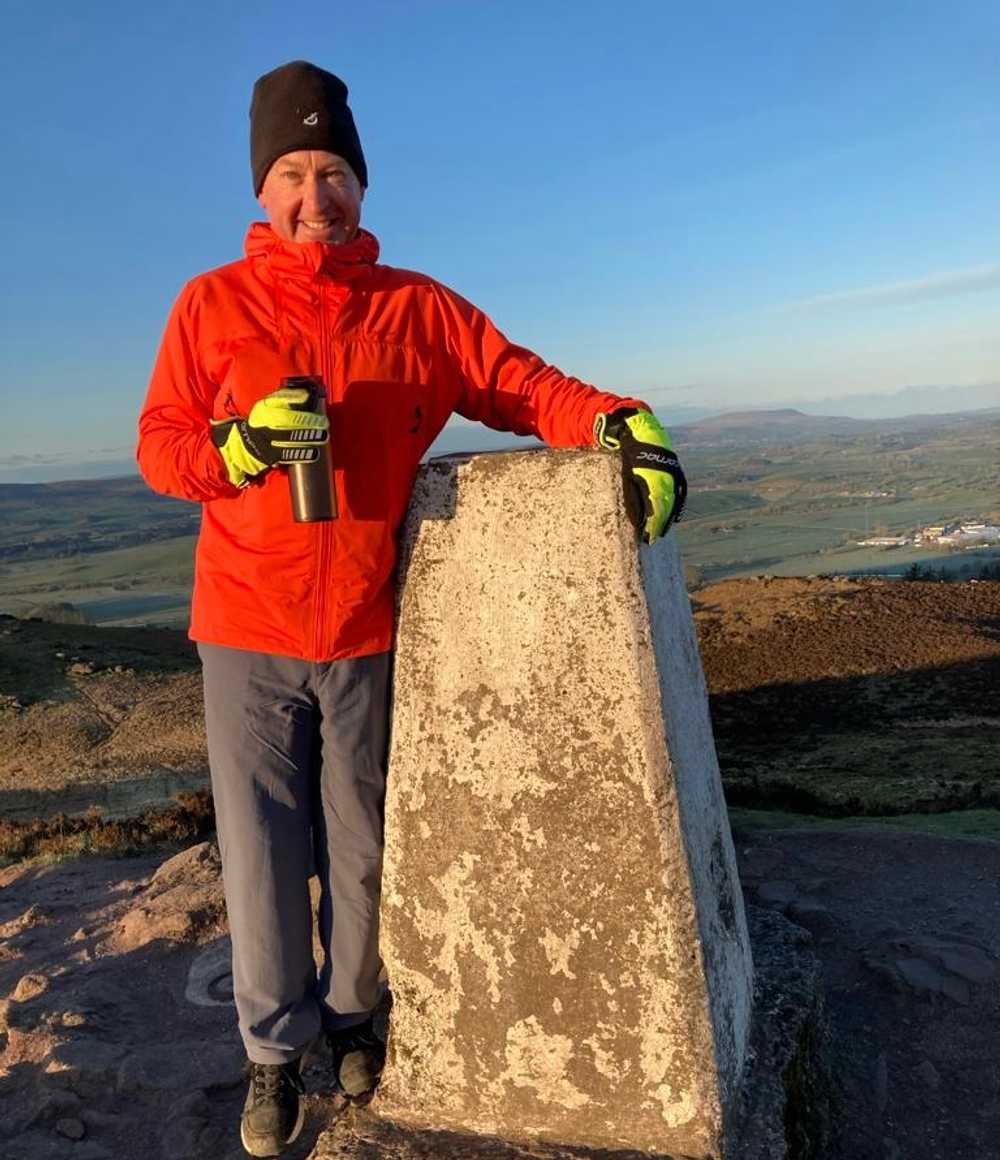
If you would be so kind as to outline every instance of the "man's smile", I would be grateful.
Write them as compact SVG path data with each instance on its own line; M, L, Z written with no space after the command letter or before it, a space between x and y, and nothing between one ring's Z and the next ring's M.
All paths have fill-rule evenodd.
M336 154L321 150L299 150L282 155L266 173L258 198L274 231L284 240L303 243L343 244L355 238L359 226L364 190L349 164Z

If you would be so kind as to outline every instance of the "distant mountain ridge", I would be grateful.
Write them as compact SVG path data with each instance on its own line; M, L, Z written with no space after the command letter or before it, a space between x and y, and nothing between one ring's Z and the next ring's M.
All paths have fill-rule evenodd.
M765 424L789 429L806 428L813 430L819 425L848 425L853 429L862 429L870 425L872 421L856 419L844 416L811 415L794 408L756 409L718 413L691 422L675 425L676 429L699 430L754 428Z
M816 401L796 401L780 407L752 406L734 410L658 402L656 389L647 394L651 405L668 429L687 432L689 439L703 439L711 432L728 430L736 434L769 426L807 437L859 433L868 425L895 423L894 430L907 430L968 415L981 419L1000 415L1000 382L969 387L909 387L895 392L827 397ZM137 478L135 459L92 459L72 464L59 458L26 462L24 455L0 456L0 485L107 479L115 476ZM457 418L446 426L428 452L430 457L454 453L538 446L538 440L520 437Z
M893 392L834 396L805 401L795 401L791 404L809 414L821 415L842 414L861 419L885 419L973 412L1000 408L1000 383L993 383L957 386L953 385L908 386Z
M882 435L949 427L972 421L1000 421L1000 407L983 410L963 411L941 414L917 414L885 419L858 419L850 417L808 414L794 408L750 410L721 413L694 422L676 425L670 429L679 443L696 443L720 440L733 441L773 437L785 441L802 441L840 436L850 437L869 432Z

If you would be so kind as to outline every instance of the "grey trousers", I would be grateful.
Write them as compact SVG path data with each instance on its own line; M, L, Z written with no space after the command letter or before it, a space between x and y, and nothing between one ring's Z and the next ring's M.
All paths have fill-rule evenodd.
M362 1022L381 999L378 925L388 724L389 653L322 663L199 643L203 672L209 760L233 953L233 983L240 1031L250 1061L277 1064L296 1058L321 1030L333 1030ZM323 958L317 975L312 948L312 913L307 881L314 866L321 885L318 924Z

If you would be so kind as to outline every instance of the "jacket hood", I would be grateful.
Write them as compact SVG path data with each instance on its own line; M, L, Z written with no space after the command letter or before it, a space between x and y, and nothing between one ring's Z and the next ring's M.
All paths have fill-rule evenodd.
M271 269L286 276L311 278L322 273L343 281L352 280L369 272L377 260L380 250L377 238L367 230L361 229L352 241L342 244L315 242L298 243L286 241L278 236L268 222L253 222L249 228L245 241L245 255L251 259L264 259Z

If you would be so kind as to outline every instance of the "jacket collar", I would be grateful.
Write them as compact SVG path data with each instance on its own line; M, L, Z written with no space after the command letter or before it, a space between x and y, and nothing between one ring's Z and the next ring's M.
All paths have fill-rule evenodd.
M338 245L319 242L294 243L281 239L267 222L253 222L249 229L244 243L247 258L265 260L272 271L285 277L298 278L314 278L322 273L339 281L351 281L368 273L378 259L380 248L376 236L361 228L351 242Z

